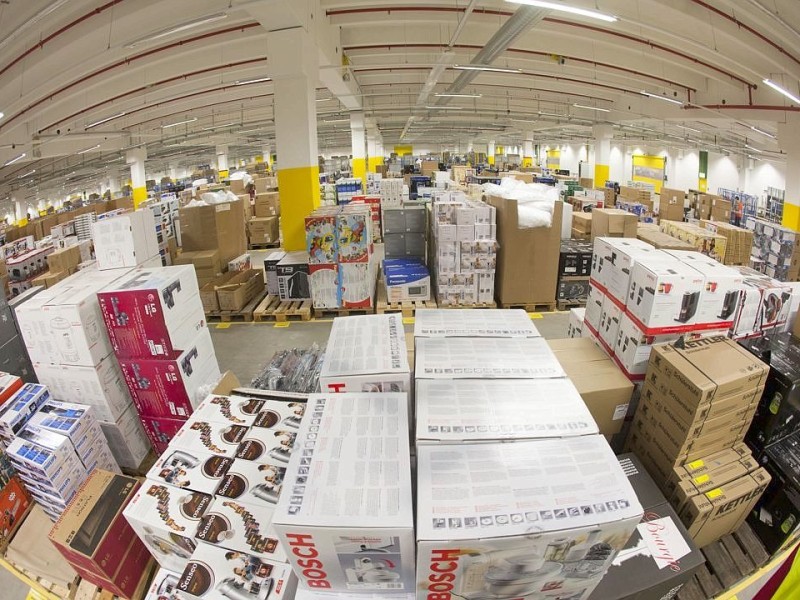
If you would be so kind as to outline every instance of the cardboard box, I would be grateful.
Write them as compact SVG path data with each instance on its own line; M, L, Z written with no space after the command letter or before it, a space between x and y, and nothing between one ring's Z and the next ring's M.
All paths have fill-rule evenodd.
M218 277L223 271L219 250L203 250L205 251L182 252L175 261L174 265L186 265L190 264L194 266L198 280L203 280Z
M615 347L618 337L620 322L625 312L610 296L604 295L603 302L599 325L597 332L601 341L610 355L613 355Z
M275 244L279 242L279 221L278 217L253 217L248 222L248 228L250 240L250 244Z
M433 337L494 337L498 338L515 337L542 337L526 312L521 309L466 309L462 310L444 309L422 309L415 312L414 338Z
M186 350L206 325L197 279L193 267L179 266L138 270L106 287L98 292L98 300L117 358L147 358L154 357L169 359Z
M744 337L783 325L788 321L790 309L791 288L787 285L747 267L731 267L743 274L743 286L738 309L731 331L734 338Z
M693 477L682 477L675 482L675 488L670 500L675 509L680 512L685 505L694 497L725 485L759 469L759 464L752 456L748 456L708 470L703 474Z
M226 273L214 278L200 288L199 293L200 298L204 311L207 315L210 313L219 312L220 308L219 299L217 294L218 290L226 285L240 273L234 271Z
M599 430L583 400L574 385L566 378L535 380L418 380L416 384L416 444L497 441L505 441L598 434Z
M695 248L688 243L671 236L656 229L648 229L644 228L642 223L639 223L637 230L637 239L647 242L657 249L666 250L680 250L689 251Z
M550 303L555 301L561 237L561 226L563 206L561 202L555 203L552 224L550 228L520 228L519 223L517 201L489 196L488 203L496 209L499 250L497 254L496 293L499 302L506 304L518 304Z
M589 277L591 270L593 248L591 243L584 241L583 240L562 240L561 245L559 261L559 277L567 276L570 277Z
M398 393L371 394L326 394L310 395L308 403L309 418L303 421L297 439L299 452L294 452L287 469L285 483L291 486L291 493L283 493L273 516L273 525L303 586L312 588L323 587L332 592L409 591L415 588L414 567L415 543L408 436L409 423L406 419L406 395ZM364 455L358 448L369 439L380 439L389 451ZM347 426L355 414L367 417L375 426L371 432L355 430ZM318 570L306 569L304 555L309 552L321 563ZM373 475L364 481L355 459ZM335 480L328 477L329 470L340 464ZM369 573L377 568L381 573Z
M203 399L197 396L203 386L214 383L221 377L210 334L207 328L203 328L191 343L187 344L181 353L168 359L134 358L121 358L119 362L127 385L140 414L153 417L186 418Z
M229 498L250 505L267 507L271 510L275 507L282 492L286 471L286 464L274 459L267 459L263 462L259 462L244 460L236 460L221 480L215 492L218 498Z
M572 224L571 228L573 233L573 238L578 238L582 240L587 240L591 237L592 223L592 212L574 212L572 216Z
M276 217L280 216L280 201L278 192L265 192L256 194L254 204L253 210L255 218Z
M255 270L251 269L237 274L233 278L217 289L217 294L220 310L227 311L240 311L257 296L262 295L265 288L264 274L259 270Z
M220 423L192 417L182 425L172 438L171 446L190 452L210 452L223 456L232 457L236 455L239 446L250 431L250 427L242 425L232 425L225 423Z
M176 416L175 418L165 417L157 417L146 415L140 415L141 424L150 444L157 455L165 454L171 441L185 425L186 421L184 416Z
M671 257L653 248L647 243L634 238L627 238L621 239L601 237L595 239L591 275L593 283L602 289L622 307L627 304L633 266L639 260L646 258L660 259L666 261L672 260Z
M195 534L201 518L213 501L213 496L178 488L160 483L145 480L124 510L123 514L128 523L162 568L182 573L198 544L195 540Z
M220 598L249 598L261 600L288 600L294 598L297 580L288 564L262 560L258 557L238 552L233 552L206 544L200 544L175 584L171 583L184 599L205 598L212 600Z
M338 267L339 277L339 295L341 299L341 306L345 308L371 308L375 306L376 269L369 263L340 263Z
M567 337L572 338L578 338L582 337L582 332L584 324L585 314L585 308L572 308L570 310Z
M206 397L197 407L192 415L196 418L210 420L217 422L227 422L238 425L252 425L260 413L268 406L272 406L274 402L258 399L239 396L232 396L212 394Z
M320 374L320 389L324 392L358 392L365 391L410 392L410 370L407 358L404 329L401 314L342 317L335 319L328 340L326 355Z
M660 194L658 215L660 219L664 219L678 221L682 221L684 217L686 195L684 191L671 189L662 187Z
M170 446L156 461L147 474L147 479L154 482L161 482L173 486L207 494L213 495L233 463L232 458L205 452L188 452L179 448Z
M124 267L135 267L158 255L159 251L159 242L157 238L155 217L152 211L146 209L99 220L92 224L92 234L98 268L101 270L116 269Z
M584 338L549 340L549 344L566 373L582 397L599 428L599 432L607 437L619 432L624 421L634 388L633 384L626 378L612 360L598 348L592 340Z
M533 597L551 590L568 590L572 596L588 596L634 531L644 512L608 443L599 436L584 436L576 438L465 445L422 446L418 447L418 531L417 589L425 594L446 592L459 597L498 595L513 597ZM547 468L551 456L558 456L564 461L558 469ZM484 477L492 478L494 494L477 482ZM600 543L605 550L600 554L590 551ZM438 579L443 569L449 577Z
M120 467L130 470L137 470L150 450L150 444L141 425L135 406L131 403L119 418L113 422L100 421L100 426L103 434L107 441L114 459Z
M311 287L309 279L309 271L308 256L306 252L302 251L286 253L276 265L276 274L278 282L278 294L281 300L302 300L311 298Z
M78 266L83 261L81 253L81 246L75 245L61 250L57 250L47 256L48 269L54 273L61 272L74 272Z
M618 329L618 333L614 351L614 360L631 380L644 380L652 348L656 345L672 343L680 339L680 334L648 335L644 333L630 317L626 312L621 317Z
M180 209L181 239L184 251L218 250L221 263L226 264L247 251L247 240L245 228L244 209L242 201L238 200L233 202Z
M4 515L2 528L0 528L0 543L7 544L10 540L8 536L27 510L31 503L31 498L18 477L13 477L4 483L0 488L0 514Z
M264 260L264 268L268 294L275 296L278 296L279 292L279 286L277 272L277 264L285 257L286 253L283 251L274 251L267 255L267 256Z
M638 219L634 214L618 209L605 208L592 211L591 228L591 236L592 240L598 237L611 237L636 238L636 232Z
M0 406L0 438L7 443L11 442L14 437L25 425L41 406L51 398L49 390L43 385L29 383L17 388L17 392Z

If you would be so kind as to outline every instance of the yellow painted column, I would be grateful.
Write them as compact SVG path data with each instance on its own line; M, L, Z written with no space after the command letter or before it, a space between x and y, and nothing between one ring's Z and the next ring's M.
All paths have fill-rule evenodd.
M593 132L595 138L594 151L594 161L595 165L594 170L594 188L604 188L606 181L610 179L610 168L611 140L613 136L613 129L607 125L594 125Z
M222 145L216 147L217 165L218 176L220 183L223 180L228 178L229 172L228 155L227 157L228 149L227 145Z
M379 168L385 163L383 157L369 157L368 162L368 173L377 173Z
M147 200L147 191L146 187L135 187L132 191L133 201L134 205L134 209L138 208L140 204L141 204Z
M362 180L362 186L366 182L367 164L367 160L364 158L355 158L351 159L352 173L353 178L357 178Z
M595 164L594 177L594 184L595 188L600 188L604 187L606 182L610 179L609 175L610 171L609 165Z
M488 145L487 154L487 163L492 166L496 165L495 164L495 158L496 146L494 141L490 141Z
M800 231L800 168L800 132L800 119L795 114L787 115L787 123L778 123L778 140L781 150L787 154L787 167L785 175L785 197L783 206L782 225L795 231Z
M320 205L319 166L314 166L279 169L277 174L281 205L281 225L284 241L283 248L288 251L305 250L305 217Z

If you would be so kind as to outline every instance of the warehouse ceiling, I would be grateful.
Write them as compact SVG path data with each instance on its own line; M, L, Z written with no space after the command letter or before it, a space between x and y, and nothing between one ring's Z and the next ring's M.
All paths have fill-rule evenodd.
M252 157L274 141L273 92L266 38L271 30L302 26L319 41L321 63L317 104L320 151L350 147L349 110L363 108L371 128L379 132L387 149L398 143L465 151L469 142L520 145L527 138L539 143L592 143L594 125L611 125L615 140L644 144L654 142L781 160L776 127L796 117L800 104L763 83L766 78L795 95L800 95L800 1L791 0L552 0L553 4L581 8L614 17L613 21L499 0L0 0L0 197L53 198L95 187L125 169L124 150L146 145L149 170L214 163L214 145L227 143L231 160ZM471 64L505 69L509 72L462 70Z

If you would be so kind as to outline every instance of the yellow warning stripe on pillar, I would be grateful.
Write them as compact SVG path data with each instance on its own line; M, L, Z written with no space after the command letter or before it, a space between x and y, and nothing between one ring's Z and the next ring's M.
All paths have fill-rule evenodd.
M525 168L532 167L534 166L534 162L533 157L523 157L522 163L522 167Z
M220 170L219 173L219 177L220 181L228 178L229 172L228 170Z
M782 222L783 226L796 231L800 231L800 206L784 202Z
M698 183L698 190L701 192L706 193L708 189L708 186L707 179L703 178L699 178Z
M494 165L495 163L495 156L491 155L487 156L487 163L490 165Z
M604 187L606 182L610 179L609 175L610 171L609 165L595 164L595 171L594 184L596 188L600 187L600 188Z
M367 176L367 160L364 158L353 158L351 162L352 164L352 174L353 178L362 179L362 185L366 183Z
M376 173L378 172L377 168L383 165L383 157L370 157L368 160L368 173Z
M147 200L147 191L146 187L138 187L133 189L133 195L134 209L137 209L139 205Z
M306 249L305 236L305 219L320 203L319 166L315 166L283 169L277 169L278 183L281 195L281 228L283 236L283 248L287 251L300 251Z

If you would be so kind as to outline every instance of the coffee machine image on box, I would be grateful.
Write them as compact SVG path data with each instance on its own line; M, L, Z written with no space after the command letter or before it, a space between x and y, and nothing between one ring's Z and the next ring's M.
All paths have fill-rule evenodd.
M241 564L232 569L235 576L227 577L222 580L216 588L219 593L230 600L267 600L274 585L274 579L270 576L271 570L269 566L256 557L238 552L227 552L225 556L227 561L236 561Z
M686 292L683 297L679 316L674 320L684 323L688 322L696 313L699 303L700 295L700 291L696 291L694 292Z
M174 308L175 304L175 293L180 292L181 288L180 279L175 279L177 280L169 285L162 291L162 295L164 302L168 309Z
M193 371L192 360L198 357L199 353L196 347L194 347L182 358L181 363L181 368L184 374L188 377L192 375Z
M155 590L155 600L182 600L177 589L178 579L175 575L167 574Z
M720 319L725 320L731 317L734 313L738 305L741 294L741 290L729 290L725 296L722 309L718 317Z
M192 538L170 533L170 539L166 539L156 534L154 530L148 527L144 527L145 537L144 541L150 548L155 550L164 556L175 556L184 560L188 560L196 548L196 543Z

